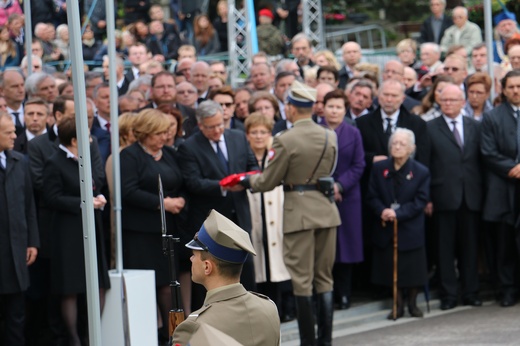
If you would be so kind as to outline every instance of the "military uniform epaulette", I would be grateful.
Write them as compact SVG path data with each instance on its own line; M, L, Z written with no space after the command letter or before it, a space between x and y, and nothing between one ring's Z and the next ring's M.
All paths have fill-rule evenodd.
M287 130L283 130L277 133L276 133L274 137L278 137L284 133L285 133L290 129L285 129Z
M272 300L269 297L260 293L252 291L247 291L250 293L254 295L264 299L267 300Z
M193 318L195 320L212 306L213 305L209 304L202 307L196 311L192 313L187 317L189 318Z

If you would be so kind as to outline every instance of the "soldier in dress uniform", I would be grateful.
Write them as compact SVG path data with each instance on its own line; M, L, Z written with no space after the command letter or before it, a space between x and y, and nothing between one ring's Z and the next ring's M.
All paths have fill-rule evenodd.
M284 185L284 212L283 229L284 233L283 246L285 264L291 275L297 304L297 315L301 345L331 345L333 310L333 285L332 268L335 260L336 242L336 228L340 223L339 212L335 204L318 189L318 178L330 177L334 169L337 155L337 139L335 133L315 123L311 118L313 105L316 99L316 90L295 80L289 91L286 102L286 118L294 124L293 128L281 133L274 138L273 146L269 153L269 164L262 174L250 176L240 183L244 186L250 188L255 192L262 192L271 190L281 183ZM315 321L312 298L313 288L317 294L318 307L317 312L318 333L317 344L314 329Z
M177 327L173 336L173 344L187 345L190 340L202 325L208 325L231 337L244 346L265 345L280 345L280 323L276 306L268 297L252 292L248 292L239 282L242 266L249 253L256 255L248 233L243 230L234 223L213 209L191 242L185 245L194 252L191 258L192 266L192 280L197 283L202 284L208 291L202 308L190 314L188 318Z

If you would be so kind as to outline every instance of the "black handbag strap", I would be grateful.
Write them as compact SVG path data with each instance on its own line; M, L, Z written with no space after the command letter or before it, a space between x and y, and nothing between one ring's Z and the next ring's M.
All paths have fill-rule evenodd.
M315 167L310 176L307 180L306 183L307 184L312 180L323 158L328 144L328 132L326 128L325 130L325 144L324 146L318 162Z

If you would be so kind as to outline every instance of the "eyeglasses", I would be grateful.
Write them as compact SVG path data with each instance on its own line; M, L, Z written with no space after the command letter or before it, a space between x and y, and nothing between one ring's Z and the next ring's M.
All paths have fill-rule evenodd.
M234 106L234 103L230 102L226 103L220 103L221 107L232 108L230 107Z
M449 72L450 70L454 72L457 72L461 69L457 67L443 67L443 71L445 72Z
M177 90L177 93L180 94L194 94L197 93L193 90Z
M222 123L215 125L211 126L207 126L203 124L202 125L203 128L209 131L211 131L224 128L224 123Z

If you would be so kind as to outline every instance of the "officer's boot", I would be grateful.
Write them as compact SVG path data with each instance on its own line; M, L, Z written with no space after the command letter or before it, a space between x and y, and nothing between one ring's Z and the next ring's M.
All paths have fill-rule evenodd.
M313 309L313 305L312 296L295 296L296 300L297 316L298 325L300 337L300 342L301 346L316 346L315 327L315 318Z
M331 346L332 344L333 315L333 290L328 292L322 293L317 295L318 299L317 319L318 329L318 333L317 346Z

